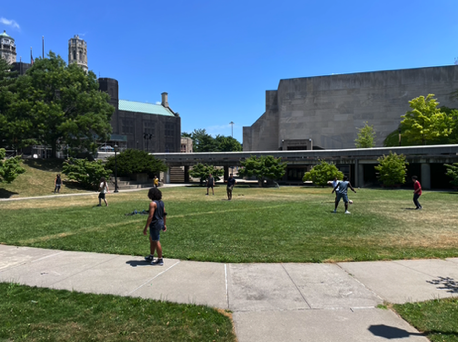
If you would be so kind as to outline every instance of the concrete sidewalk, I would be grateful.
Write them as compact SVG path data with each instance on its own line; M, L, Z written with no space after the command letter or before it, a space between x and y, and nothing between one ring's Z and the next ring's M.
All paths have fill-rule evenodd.
M231 264L195 262L166 259L163 267L152 267L140 257L104 254L62 251L0 245L0 282L16 282L33 286L148 298L183 303L201 304L232 310L238 342L303 341L382 341L388 339L395 341L429 341L391 311L377 308L382 302L400 303L450 297L458 294L458 259L344 263L332 264Z

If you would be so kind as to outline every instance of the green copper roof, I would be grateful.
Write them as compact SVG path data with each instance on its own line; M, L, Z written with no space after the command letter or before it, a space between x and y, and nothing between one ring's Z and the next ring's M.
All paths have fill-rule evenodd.
M10 39L14 40L12 37L7 34L6 33L5 29L4 32L0 34L0 37L10 38Z
M118 107L119 105L119 110L149 114L161 115L168 116L174 116L174 114L168 109L159 104L154 104L146 103L131 101L123 100L119 100Z

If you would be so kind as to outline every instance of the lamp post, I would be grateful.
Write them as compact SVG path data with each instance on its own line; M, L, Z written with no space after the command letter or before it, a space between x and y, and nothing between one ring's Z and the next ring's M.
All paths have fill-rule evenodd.
M116 145L114 146L115 156L115 188L114 193L118 193L117 175L117 157L118 145Z
M231 135L233 139L233 127L234 123L232 120L229 124L231 125Z

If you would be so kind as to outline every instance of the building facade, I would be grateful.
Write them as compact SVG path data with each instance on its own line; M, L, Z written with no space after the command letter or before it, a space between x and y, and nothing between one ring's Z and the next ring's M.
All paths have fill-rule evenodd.
M376 146L382 146L387 135L397 129L403 115L410 110L409 100L422 95L434 94L441 106L458 107L458 102L450 97L451 92L458 89L458 66L448 66L360 73L300 78L281 80L277 90L266 91L266 111L252 126L243 128L243 151L259 151L301 149L333 149L354 148L359 128L363 127L366 121L376 130Z
M109 78L99 78L99 86L101 91L107 92L110 96L110 104L116 107L111 119L112 133L110 144L116 143L119 147L138 149L152 153L165 152L180 152L181 144L181 120L179 114L173 111L168 104L168 93L162 93L162 100L161 104L154 104L123 100L119 100L118 84L117 80Z
M82 38L81 40L77 34L73 38L69 39L68 44L68 64L75 63L82 68L87 72L88 71L87 48L87 44Z
M17 58L17 56L15 40L11 37L4 31L4 32L0 34L0 58L2 58L6 60L9 64L12 64L16 62Z

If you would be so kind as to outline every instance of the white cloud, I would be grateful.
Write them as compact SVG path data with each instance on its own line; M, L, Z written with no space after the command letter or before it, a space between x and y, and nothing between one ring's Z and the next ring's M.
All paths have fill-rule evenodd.
M0 19L0 23L2 23L2 24L10 26L14 28L20 29L20 27L18 23L14 20L9 20L5 18L1 17Z

